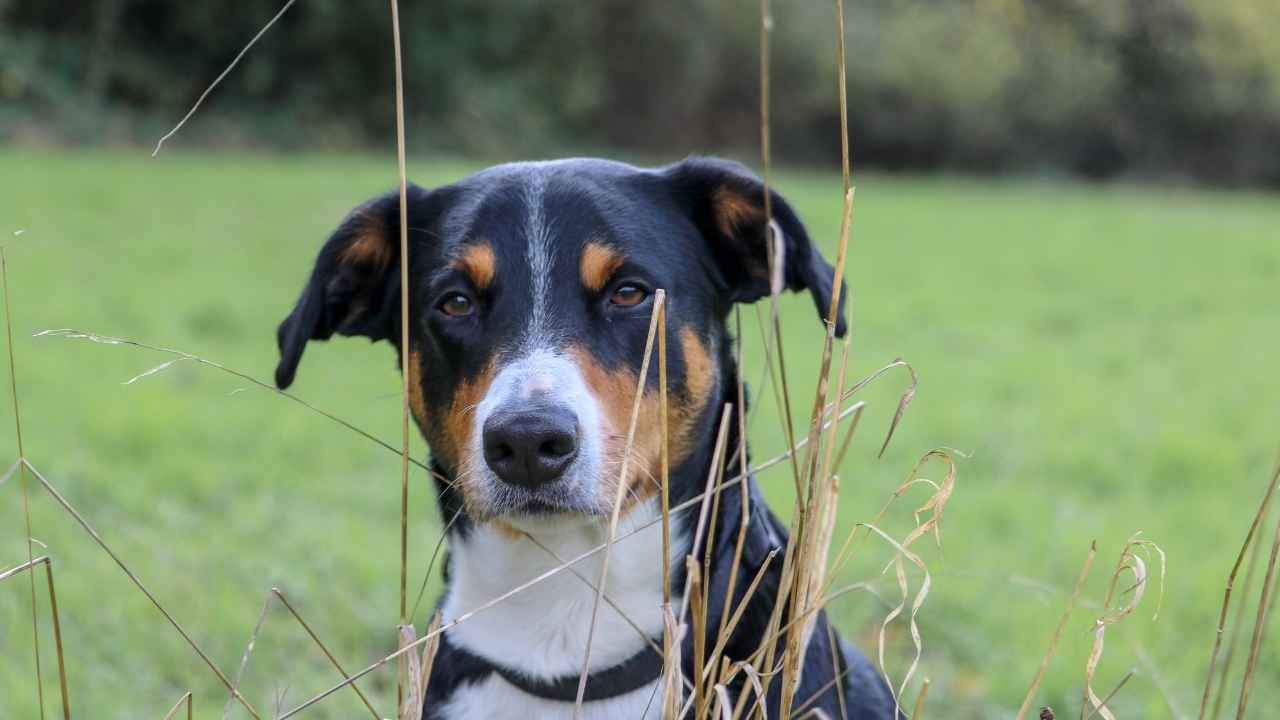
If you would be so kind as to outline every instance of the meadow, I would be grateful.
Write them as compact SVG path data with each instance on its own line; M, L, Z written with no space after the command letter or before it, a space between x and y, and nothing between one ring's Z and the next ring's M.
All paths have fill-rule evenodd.
M1154 596L1110 634L1096 684L1102 693L1137 669L1112 705L1122 718L1195 717L1224 582L1280 448L1280 204L1267 194L1065 182L867 175L858 177L848 272L854 337L850 375L862 376L901 355L921 376L917 394L884 457L876 455L908 375L890 373L863 393L869 409L844 465L838 535L872 516L920 455L939 445L960 450L959 481L942 524L942 548L921 545L934 587L919 616L925 651L919 676L932 679L928 717L1012 718L1042 656L1092 539L1100 555L1038 698L1067 717L1077 713L1093 623L1120 547L1135 532L1160 543L1170 558L1159 618ZM276 360L274 329L292 305L322 240L351 205L395 185L395 162L389 157L115 152L21 152L0 150L0 242L6 246L26 455L88 519L222 667L234 672L270 588L278 585L350 670L393 651L397 608L400 458L300 406L215 370L185 361L127 386L123 382L171 358L144 350L32 335L41 329L76 328L186 350L268 381ZM217 717L227 696L214 677L99 547L42 491L32 490L32 533L55 563L73 711L82 718L160 717L188 689L195 691L197 717ZM393 350L349 339L311 347L292 391L396 445L401 414ZM334 670L278 607L266 621L245 674L244 693L260 707L291 706L334 683ZM37 718L27 580L0 583L0 718ZM831 607L838 625L873 655L878 622L897 600L888 547L867 544L841 580L871 580L878 593L847 595ZM823 333L807 296L785 299L783 325L791 390L802 423L813 395ZM837 240L841 200L839 175L789 170L774 179L830 254ZM747 380L753 384L753 458L771 458L785 447L772 390L763 386L755 310L743 312ZM410 584L415 597L440 530L430 481L416 469L411 477ZM26 560L20 480L0 484L0 569ZM1253 691L1256 718L1280 704L1280 632L1273 623ZM410 177L424 186L449 181L476 164L411 157ZM59 705L47 609L40 589L45 690L51 716ZM394 705L395 673L388 668L362 684L385 716ZM362 710L354 695L342 691L304 717L352 717ZM888 632L890 671L899 678L911 654L904 624ZM777 508L788 507L790 479L781 465L760 476ZM885 524L901 535L924 495L907 494ZM8 405L0 429L0 465L18 456ZM415 617L421 631L439 586L436 568Z

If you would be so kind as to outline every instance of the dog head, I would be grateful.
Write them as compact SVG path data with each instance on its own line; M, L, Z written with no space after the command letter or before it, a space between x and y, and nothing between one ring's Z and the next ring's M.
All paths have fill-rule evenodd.
M728 361L725 321L732 305L767 297L773 284L810 292L822 317L831 302L833 270L815 249L797 215L776 192L768 196L782 242L767 243L764 185L735 162L695 158L654 170L590 159L500 165L438 189L408 188L408 377L411 411L436 460L460 491L468 515L475 520L568 513L606 515L621 484L629 504L656 493L661 436L656 356L644 381L626 475L621 475L656 289L665 289L670 468L677 470L714 426ZM371 200L353 210L323 246L297 305L279 327L278 387L291 385L307 342L344 334L388 341L401 352L400 202L398 190ZM771 279L770 245L781 273Z

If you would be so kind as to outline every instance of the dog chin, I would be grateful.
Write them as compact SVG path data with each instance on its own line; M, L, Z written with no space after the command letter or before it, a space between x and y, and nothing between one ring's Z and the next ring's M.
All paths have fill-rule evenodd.
M543 528L556 525L562 525L575 519L593 519L608 514L608 509L600 507L597 499L583 488L581 483L570 484L563 480L535 490L505 486L495 478L489 495L480 507L471 509L478 519L501 519L514 526L524 529Z

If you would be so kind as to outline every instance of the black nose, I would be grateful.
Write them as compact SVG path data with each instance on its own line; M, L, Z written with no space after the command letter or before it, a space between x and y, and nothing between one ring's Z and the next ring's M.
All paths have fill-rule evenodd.
M483 430L483 446L486 463L501 480L512 485L533 488L558 478L575 458L577 450L577 417L569 408L556 406L548 407L544 406L511 411L497 411L486 420Z

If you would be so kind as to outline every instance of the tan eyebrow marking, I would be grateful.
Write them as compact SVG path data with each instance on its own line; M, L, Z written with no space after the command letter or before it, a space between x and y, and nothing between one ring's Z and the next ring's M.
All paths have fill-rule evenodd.
M474 285L481 290L487 289L491 284L494 278L496 270L496 259L492 248L488 242L482 240L467 247L452 263L453 267L467 275Z
M587 243L583 250L580 263L580 275L583 286L592 291L600 291L616 271L625 261L625 257L609 246L594 241Z

